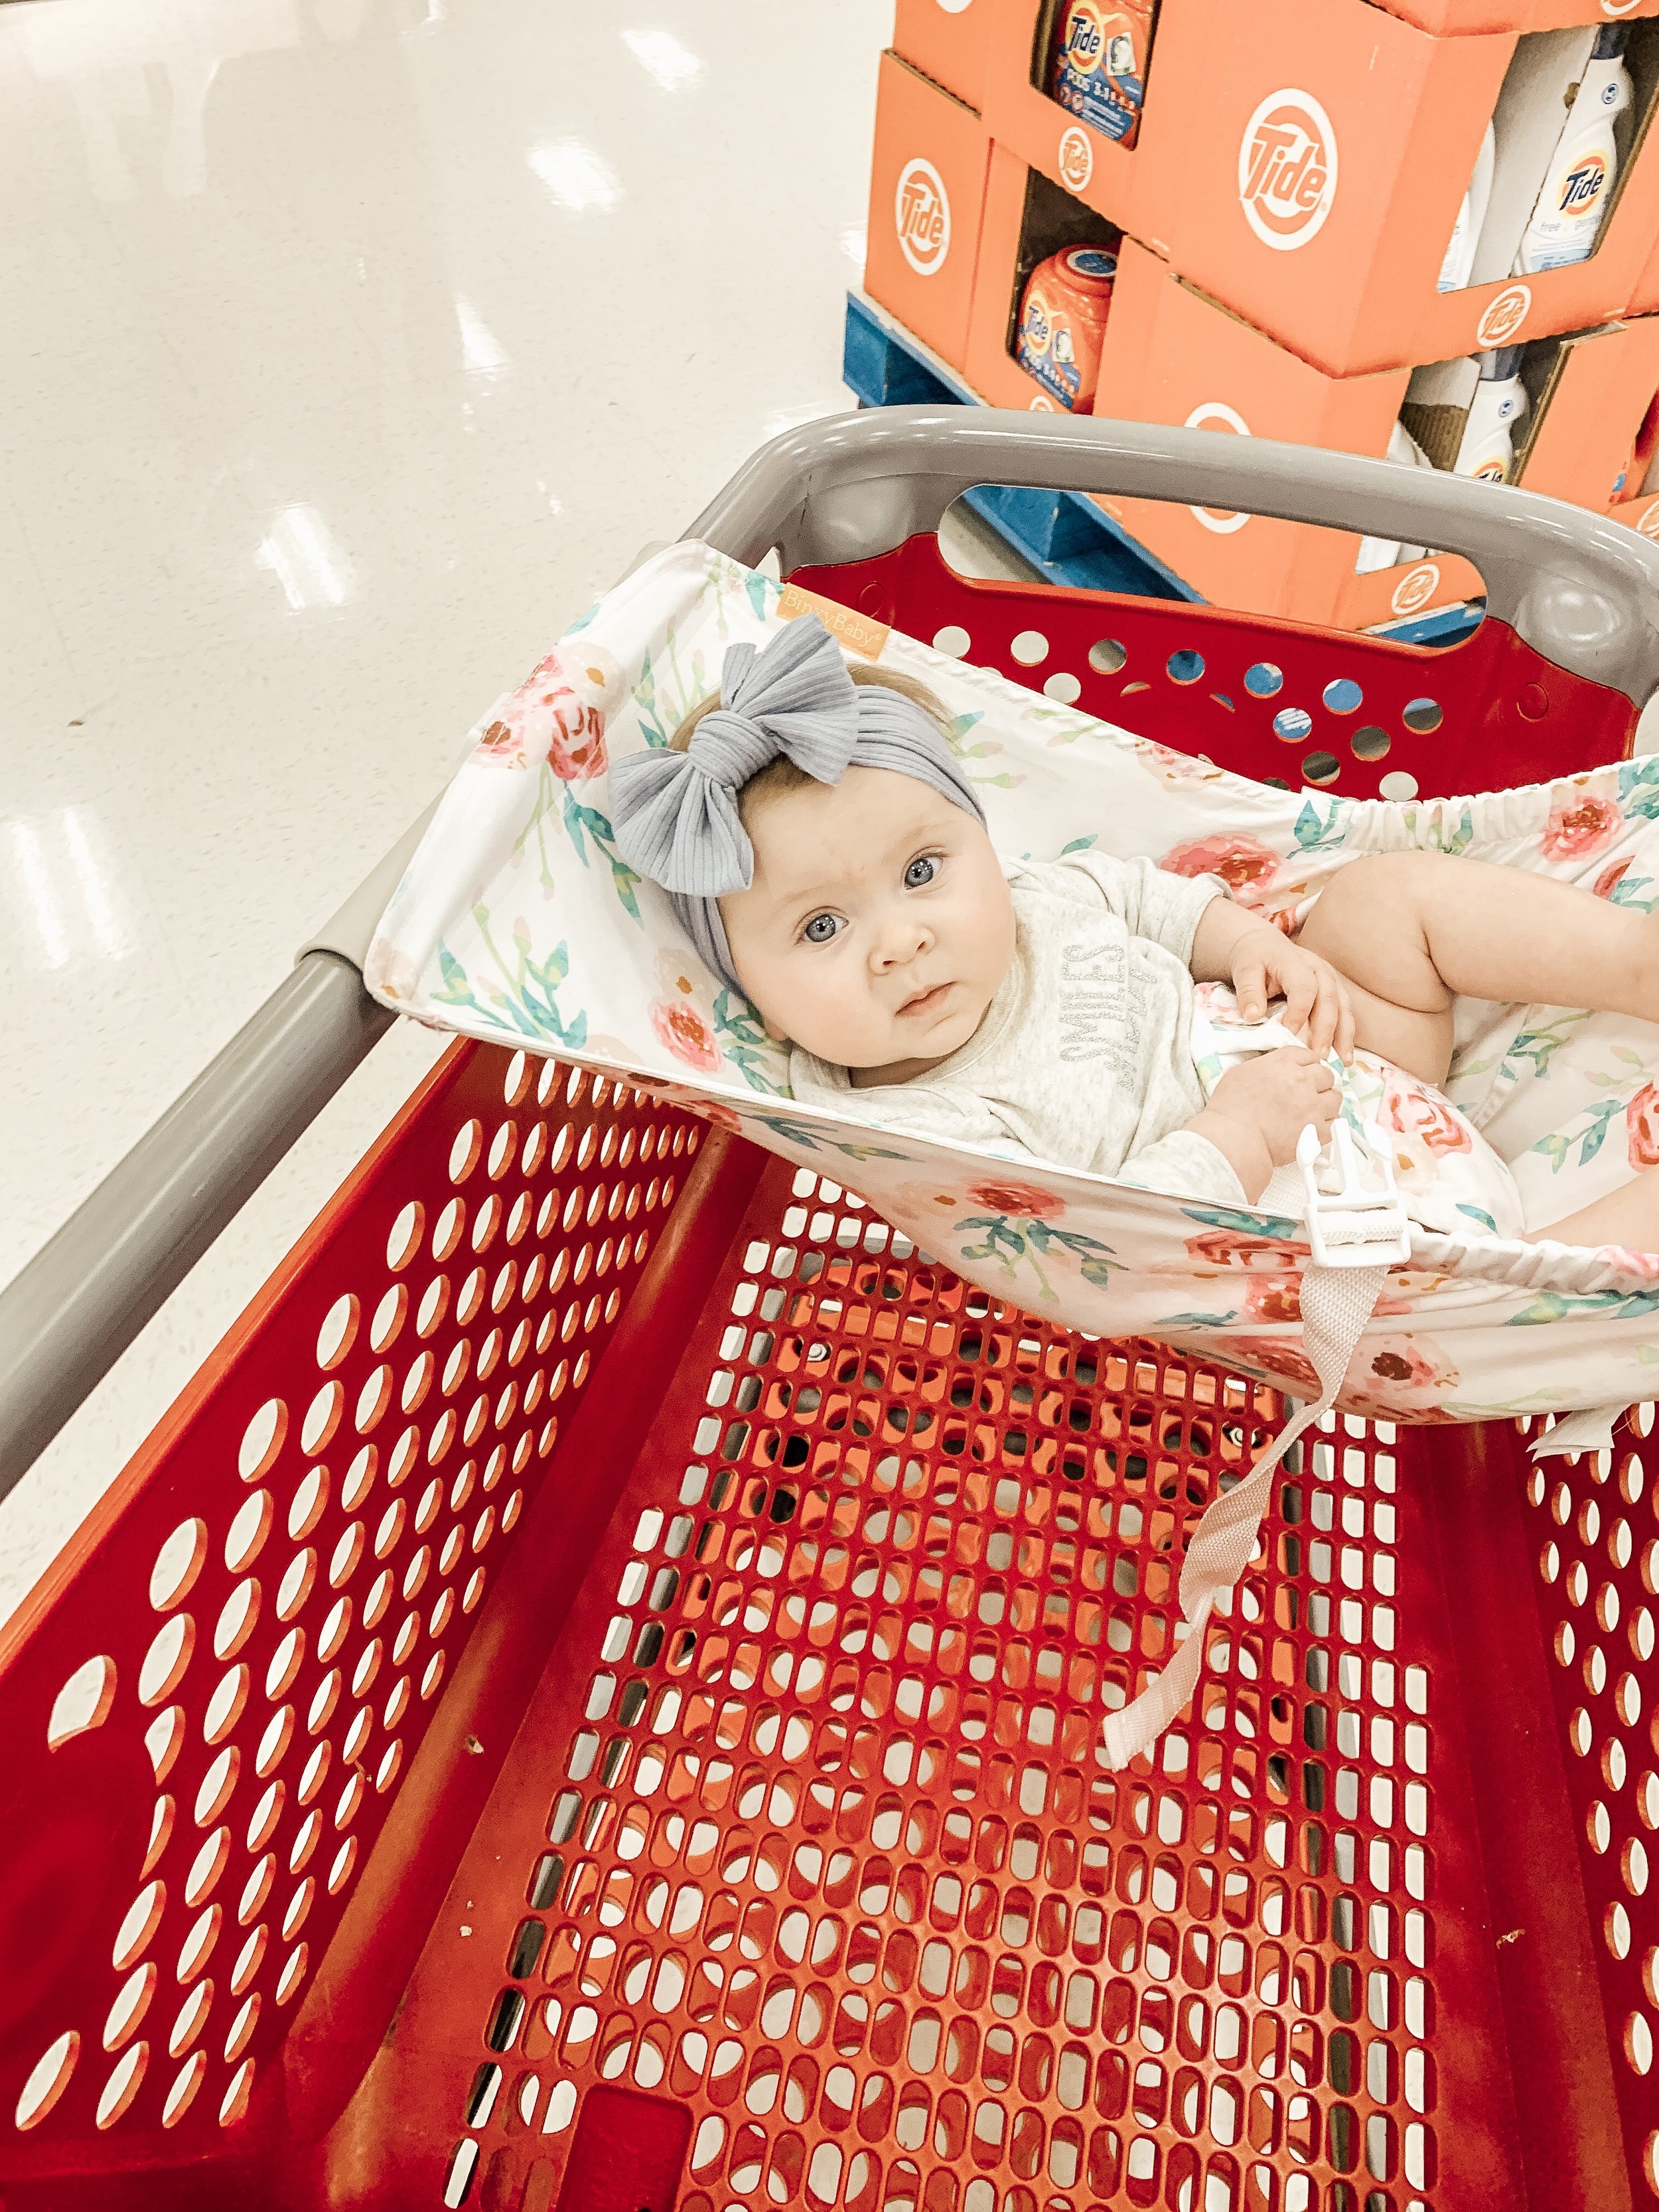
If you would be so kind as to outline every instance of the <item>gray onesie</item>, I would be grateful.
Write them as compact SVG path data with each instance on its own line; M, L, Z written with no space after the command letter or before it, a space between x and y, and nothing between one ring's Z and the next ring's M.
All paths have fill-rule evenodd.
M1194 984L1188 964L1200 915L1224 888L1215 877L1180 878L1142 860L1125 861L1087 852L1047 862L1004 860L1018 926L1015 957L976 1034L957 1051L911 1082L854 1090L846 1071L794 1048L789 1060L793 1097L884 1127L981 1147L1001 1158L1085 1170L1150 1189L1234 1206L1247 1203L1233 1167L1213 1145L1183 1127L1205 1105L1189 1045Z

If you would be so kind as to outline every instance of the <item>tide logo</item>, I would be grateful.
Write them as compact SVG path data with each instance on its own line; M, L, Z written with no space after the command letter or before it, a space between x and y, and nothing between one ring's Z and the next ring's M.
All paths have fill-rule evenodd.
M1605 156L1598 150L1591 149L1573 167L1563 179L1559 199L1559 213L1571 219L1582 219L1594 210L1607 179L1608 167Z
M1096 9L1087 4L1073 5L1066 28L1065 56L1079 75L1092 72L1099 64L1107 42L1103 27Z
M1057 161L1060 179L1068 189L1077 192L1088 185L1092 173L1092 149L1089 132L1073 124L1063 131L1058 143Z
M1638 0L1601 0L1601 13L1610 18L1617 18L1628 15L1638 3Z
M902 168L896 190L894 222L898 244L909 266L920 276L930 276L939 270L948 257L951 236L951 214L948 195L939 173L929 161L915 156Z
M1488 349L1506 344L1526 319L1532 304L1532 293L1528 285L1518 283L1504 289L1491 301L1482 313L1475 328L1475 349Z
M1308 93L1285 88L1261 100L1248 120L1241 139L1238 157L1238 194L1246 219L1259 240L1275 251L1293 251L1307 244L1322 228L1334 204L1338 181L1339 165L1336 134L1322 106Z
M1188 428L1216 428L1249 438L1252 434L1239 412L1226 403L1213 401L1200 404L1189 413L1183 426ZM1251 518L1247 512L1216 511L1194 505L1189 510L1201 526L1217 535L1231 535L1242 529Z
M1026 302L1021 334L1024 343L1034 352L1042 353L1048 349L1052 333L1051 325L1043 304L1038 297L1030 297Z
M1436 562L1420 563L1409 570L1395 586L1390 600L1391 610L1397 615L1408 616L1422 609L1433 596L1439 586L1440 572Z

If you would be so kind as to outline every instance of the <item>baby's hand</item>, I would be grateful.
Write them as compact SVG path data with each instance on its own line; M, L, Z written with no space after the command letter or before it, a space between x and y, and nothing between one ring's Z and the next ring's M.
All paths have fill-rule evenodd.
M1346 982L1331 964L1264 924L1240 936L1232 953L1231 977L1241 1016L1248 1021L1264 1018L1270 997L1281 994L1285 1001L1278 1018L1292 1035L1303 1036L1313 1051L1322 1054L1334 1048L1345 1064L1352 1059L1355 1018Z
M1273 1168L1294 1161L1301 1131L1311 1122L1324 1142L1340 1108L1340 1094L1332 1071L1323 1060L1304 1047L1283 1047L1241 1063L1221 1079L1206 1108L1188 1127L1215 1144L1233 1165L1249 1199L1258 1197Z

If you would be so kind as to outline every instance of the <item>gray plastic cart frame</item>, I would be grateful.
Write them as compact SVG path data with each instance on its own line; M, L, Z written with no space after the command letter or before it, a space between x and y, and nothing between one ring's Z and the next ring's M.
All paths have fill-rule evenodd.
M784 568L866 559L932 530L960 493L981 483L1041 487L1201 504L1433 545L1468 556L1486 579L1489 610L1552 662L1645 703L1659 686L1659 551L1626 527L1535 495L1285 444L1100 420L914 407L830 417L788 432L757 452L685 533L753 566L775 548ZM0 1295L0 1498L8 1493L395 1018L366 994L361 971L371 934L429 818L429 809L299 954L292 974Z

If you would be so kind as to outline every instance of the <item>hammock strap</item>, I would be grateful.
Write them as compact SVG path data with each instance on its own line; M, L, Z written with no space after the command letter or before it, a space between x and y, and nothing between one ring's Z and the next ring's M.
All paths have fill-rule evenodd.
M1301 1406L1266 1449L1246 1478L1212 1500L1188 1541L1178 1592L1188 1632L1164 1672L1136 1699L1104 1720L1103 1739L1107 1764L1115 1771L1150 1748L1193 1698L1200 1676L1206 1623L1219 1596L1234 1587L1255 1553L1262 1517L1272 1498L1272 1478L1289 1447L1332 1406L1389 1273L1388 1267L1358 1268L1310 1266L1304 1272L1300 1299L1304 1347L1321 1384L1321 1396Z

